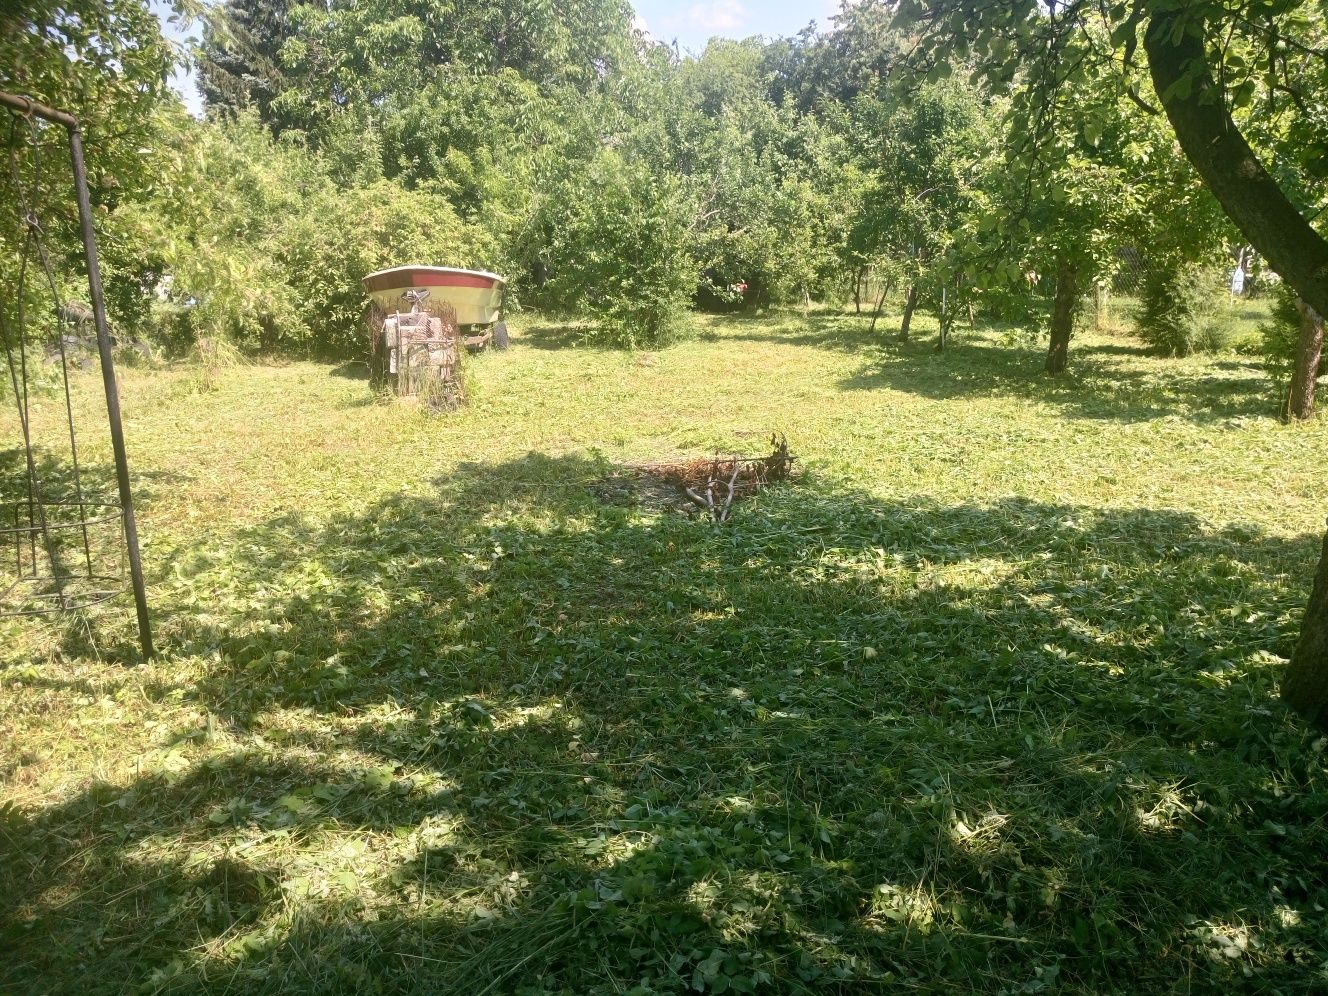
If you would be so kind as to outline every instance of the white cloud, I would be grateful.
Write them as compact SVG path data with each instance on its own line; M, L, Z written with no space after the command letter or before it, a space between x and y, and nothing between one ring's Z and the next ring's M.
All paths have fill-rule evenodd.
M710 4L696 4L687 9L683 19L689 26L716 33L733 32L743 27L748 21L749 13L739 0L717 0Z

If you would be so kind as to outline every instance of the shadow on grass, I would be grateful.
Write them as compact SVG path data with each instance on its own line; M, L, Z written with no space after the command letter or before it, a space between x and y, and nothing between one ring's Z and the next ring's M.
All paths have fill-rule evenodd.
M1273 702L1277 655L1288 652L1318 542L1211 528L1184 513L1093 508L1015 500L951 507L822 491L815 480L765 493L723 527L598 503L587 488L608 469L597 460L534 455L500 465L474 465L437 484L436 498L392 498L366 514L317 524L286 516L178 565L179 588L161 634L173 658L211 661L202 679L176 690L214 719L171 735L153 769L42 811L0 811L0 982L13 991L162 989L180 991L573 992L774 990L851 992L896 983L932 991L1145 991L1321 988L1328 882L1328 798L1321 755Z
M365 361L345 361L329 370L332 376L345 379L368 382L370 378L370 365Z
M1002 334L1018 338L1018 327L981 323L976 331L960 325L944 354L934 351L934 335L921 330L906 344L897 340L898 316L883 315L875 332L869 332L869 318L838 313L815 313L806 318L789 316L789 328L746 330L741 321L725 317L719 327L734 341L756 341L833 350L867 358L861 371L839 382L843 390L895 390L938 400L972 397L1018 397L1054 405L1072 417L1136 422L1174 416L1200 422L1277 415L1277 404L1262 368L1249 362L1216 361L1198 369L1151 356L1141 344L1095 340L1072 342L1069 373L1055 379L1044 374L1044 348L996 341ZM1231 376L1213 377L1213 368L1234 372Z
M897 343L899 319L897 315L882 314L873 331L870 311L858 315L834 311L817 311L806 315L796 311L776 312L770 315L735 314L716 317L712 325L730 340L805 346L854 354L866 351L875 351ZM913 338L917 344L930 343L934 338L934 332L929 336L922 332Z
M902 346L881 355L857 374L840 383L845 390L892 389L939 400L979 397L1010 396L1054 405L1070 417L1135 422L1175 417L1202 423L1276 415L1276 406L1262 371L1246 367L1244 376L1215 376L1208 370L1194 370L1160 359L1132 365L1119 362L1116 357L1144 356L1130 347L1086 345L1074 350L1069 373L1053 379L1042 372L1043 354L1037 350L974 340L958 342L941 356L915 346Z
M569 349L600 351L622 351L619 347L607 345L588 336L589 329L583 324L579 324L570 320L564 323L535 325L523 328L518 335L513 337L513 343L539 350L551 351Z
M67 453L43 446L34 449L34 464L41 497L62 507L47 514L50 542L43 541L39 530L22 534L28 545L20 559L16 534L0 536L0 593L5 592L18 577L19 566L30 578L34 561L43 574L50 574L50 555L55 554L60 574L73 579L73 589L80 590L79 579L89 572L100 576L95 587L119 593L85 612L50 612L41 619L47 644L56 643L69 656L85 655L113 663L141 664L141 652L136 631L113 625L105 642L95 642L88 618L110 615L122 621L133 614L132 592L123 533L119 517L119 491L112 463L83 461L77 479ZM0 529L39 528L42 517L28 510L28 465L23 449L0 449ZM169 470L131 470L132 495L140 520L154 503L167 501L194 477ZM13 608L31 609L36 602L22 600L20 584L10 598L0 597L0 613ZM78 507L76 480L88 505ZM15 626L15 621L0 614L0 624ZM85 530L76 525L84 518L89 523ZM54 599L47 599L42 607L54 606ZM12 636L7 630L0 640Z

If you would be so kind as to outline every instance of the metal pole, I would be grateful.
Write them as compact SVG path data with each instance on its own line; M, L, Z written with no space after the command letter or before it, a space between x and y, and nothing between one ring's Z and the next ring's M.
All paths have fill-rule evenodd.
M6 92L0 91L0 105L6 106L25 114L34 114L45 119L62 125L72 131L77 130L78 126L77 120L70 114L55 109L26 97Z
M74 119L64 115L67 120L57 119L68 127L80 222L109 421L132 582L136 606L141 647L145 662L153 657L154 653L144 578L142 570L118 394L113 363L112 347L106 317L83 151L81 134Z

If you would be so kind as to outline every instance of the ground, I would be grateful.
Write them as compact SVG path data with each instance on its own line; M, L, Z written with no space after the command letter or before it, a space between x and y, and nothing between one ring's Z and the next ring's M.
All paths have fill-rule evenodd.
M574 330L518 321L513 348L470 363L471 406L441 418L374 401L356 364L124 369L122 388L160 658L136 665L131 611L124 602L61 625L3 624L0 639L0 987L4 992L864 992L1322 992L1328 989L1328 788L1323 739L1283 712L1275 692L1308 592L1323 522L1328 423L1284 427L1262 368L1242 355L1159 361L1125 337L1080 336L1067 378L1044 378L1037 346L1010 334L961 330L948 355L867 333L865 317L823 313L707 320L697 341L632 355L576 346ZM805 473L739 508L723 527L597 489L619 462L762 447L772 429L786 433ZM96 379L75 384L92 476L107 479Z

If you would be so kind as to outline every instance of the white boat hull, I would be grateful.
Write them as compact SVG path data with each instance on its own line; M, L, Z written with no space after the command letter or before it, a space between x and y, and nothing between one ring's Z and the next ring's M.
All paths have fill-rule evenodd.
M427 311L430 305L445 303L454 308L458 325L488 325L500 320L505 282L504 278L489 272L430 266L411 265L374 272L366 276L362 282L368 295L377 307L386 314L409 311L410 306L403 296L409 290L428 290L431 294L424 306Z

